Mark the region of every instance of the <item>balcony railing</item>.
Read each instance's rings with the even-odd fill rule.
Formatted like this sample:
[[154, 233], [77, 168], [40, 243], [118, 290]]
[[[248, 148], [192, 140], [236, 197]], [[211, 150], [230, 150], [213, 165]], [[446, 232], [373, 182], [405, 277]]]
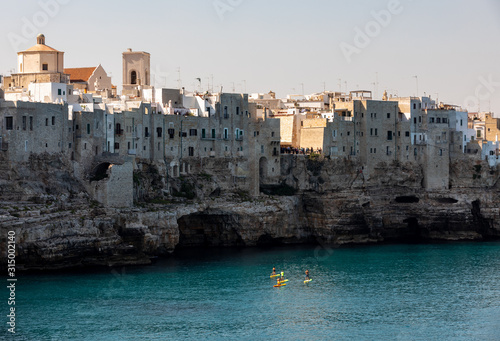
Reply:
[[124, 130], [122, 129], [117, 129], [116, 131], [115, 129], [115, 134], [119, 136], [122, 136], [124, 132]]

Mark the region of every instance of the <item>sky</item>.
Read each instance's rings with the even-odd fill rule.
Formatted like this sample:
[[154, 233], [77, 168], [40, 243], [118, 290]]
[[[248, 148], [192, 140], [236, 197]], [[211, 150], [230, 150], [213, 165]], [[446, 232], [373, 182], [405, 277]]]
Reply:
[[122, 82], [122, 54], [127, 48], [151, 53], [152, 84], [161, 87], [178, 87], [178, 83], [189, 90], [221, 89], [226, 92], [266, 93], [272, 90], [282, 97], [288, 94], [309, 94], [328, 90], [332, 91], [371, 90], [375, 99], [380, 99], [384, 90], [399, 96], [427, 95], [442, 102], [461, 106], [471, 111], [492, 111], [500, 118], [500, 0], [352, 0], [348, 1], [292, 0], [148, 0], [141, 1], [51, 0], [22, 0], [3, 3], [0, 25], [4, 33], [0, 37], [0, 74], [7, 75], [16, 69], [17, 53], [34, 45], [38, 33], [45, 33], [47, 45], [65, 52], [65, 67], [87, 67], [101, 64], [119, 88]]

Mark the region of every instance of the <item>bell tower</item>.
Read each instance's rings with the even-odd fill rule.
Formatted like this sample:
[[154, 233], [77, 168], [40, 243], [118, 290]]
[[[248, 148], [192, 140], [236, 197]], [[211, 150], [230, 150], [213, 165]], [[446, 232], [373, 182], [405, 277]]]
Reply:
[[123, 94], [138, 96], [138, 90], [146, 88], [150, 88], [150, 54], [146, 52], [133, 51], [129, 48], [126, 52], [123, 52]]

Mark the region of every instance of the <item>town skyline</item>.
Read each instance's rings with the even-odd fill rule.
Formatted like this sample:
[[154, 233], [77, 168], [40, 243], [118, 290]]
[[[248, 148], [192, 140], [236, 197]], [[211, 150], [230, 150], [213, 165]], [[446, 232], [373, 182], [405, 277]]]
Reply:
[[[6, 76], [16, 71], [16, 53], [29, 48], [38, 32], [47, 35], [47, 44], [65, 52], [66, 67], [87, 67], [101, 64], [112, 78], [113, 84], [122, 87], [121, 53], [128, 48], [151, 53], [152, 86], [173, 88], [182, 86], [189, 90], [207, 90], [250, 93], [275, 91], [280, 98], [290, 94], [307, 94], [328, 91], [370, 90], [378, 100], [385, 89], [392, 95], [404, 96], [427, 95], [446, 103], [459, 105], [470, 111], [493, 111], [498, 118], [500, 111], [500, 77], [494, 63], [500, 56], [500, 49], [487, 39], [500, 32], [500, 5], [494, 1], [484, 0], [473, 4], [444, 1], [440, 3], [402, 1], [359, 1], [354, 4], [320, 3], [321, 7], [294, 1], [268, 4], [238, 0], [195, 1], [156, 3], [144, 8], [131, 7], [132, 2], [120, 2], [121, 8], [112, 3], [100, 4], [98, 12], [90, 12], [98, 2], [88, 0], [86, 8], [71, 0], [27, 1], [32, 6], [5, 5], [9, 17], [2, 23], [5, 33], [2, 38], [3, 51], [0, 55], [0, 74]], [[68, 14], [76, 10], [88, 19], [83, 28], [60, 30], [63, 26], [71, 27], [73, 17]], [[157, 21], [147, 13], [164, 13]], [[139, 23], [139, 18], [151, 18], [150, 22]], [[270, 16], [277, 9], [281, 9], [281, 15]], [[119, 23], [138, 21], [125, 26]], [[239, 39], [244, 42], [236, 49]], [[121, 20], [112, 19], [120, 14]]]

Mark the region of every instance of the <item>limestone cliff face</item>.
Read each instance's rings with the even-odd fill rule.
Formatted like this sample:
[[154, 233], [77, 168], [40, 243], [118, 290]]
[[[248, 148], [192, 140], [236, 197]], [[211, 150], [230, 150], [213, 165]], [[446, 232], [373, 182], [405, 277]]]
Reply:
[[422, 188], [423, 178], [422, 170], [416, 165], [409, 163], [379, 164], [369, 178], [364, 176], [363, 168], [355, 163], [335, 160], [305, 160], [301, 162], [290, 156], [283, 164], [286, 183], [301, 189], [300, 202], [302, 225], [310, 227], [315, 238], [319, 238], [324, 242], [337, 244], [391, 241], [467, 240], [477, 240], [500, 237], [500, 202], [499, 169], [490, 169], [485, 163], [455, 163], [450, 183], [450, 189], [441, 191], [427, 191]]
[[[20, 164], [0, 163], [0, 228], [2, 232], [0, 250], [4, 260], [6, 253], [6, 237], [8, 231], [16, 231], [18, 267], [28, 269], [48, 269], [95, 265], [148, 264], [154, 256], [167, 255], [177, 248], [208, 246], [250, 246], [272, 244], [313, 242], [337, 244], [410, 241], [451, 240], [481, 240], [500, 237], [500, 172], [484, 164], [475, 162], [453, 164], [450, 176], [450, 189], [441, 191], [427, 191], [423, 189], [423, 170], [412, 164], [380, 164], [367, 177], [362, 166], [353, 161], [309, 159], [303, 156], [287, 156], [282, 158], [281, 171], [284, 186], [295, 191], [295, 195], [281, 196], [280, 188], [274, 188], [275, 192], [255, 198], [233, 187], [218, 174], [205, 174], [167, 180], [149, 166], [145, 172], [134, 174], [136, 207], [132, 209], [107, 209], [90, 199], [79, 182], [72, 175], [71, 165], [56, 157], [31, 157], [29, 162]], [[176, 195], [172, 197], [163, 197], [167, 184]]]

